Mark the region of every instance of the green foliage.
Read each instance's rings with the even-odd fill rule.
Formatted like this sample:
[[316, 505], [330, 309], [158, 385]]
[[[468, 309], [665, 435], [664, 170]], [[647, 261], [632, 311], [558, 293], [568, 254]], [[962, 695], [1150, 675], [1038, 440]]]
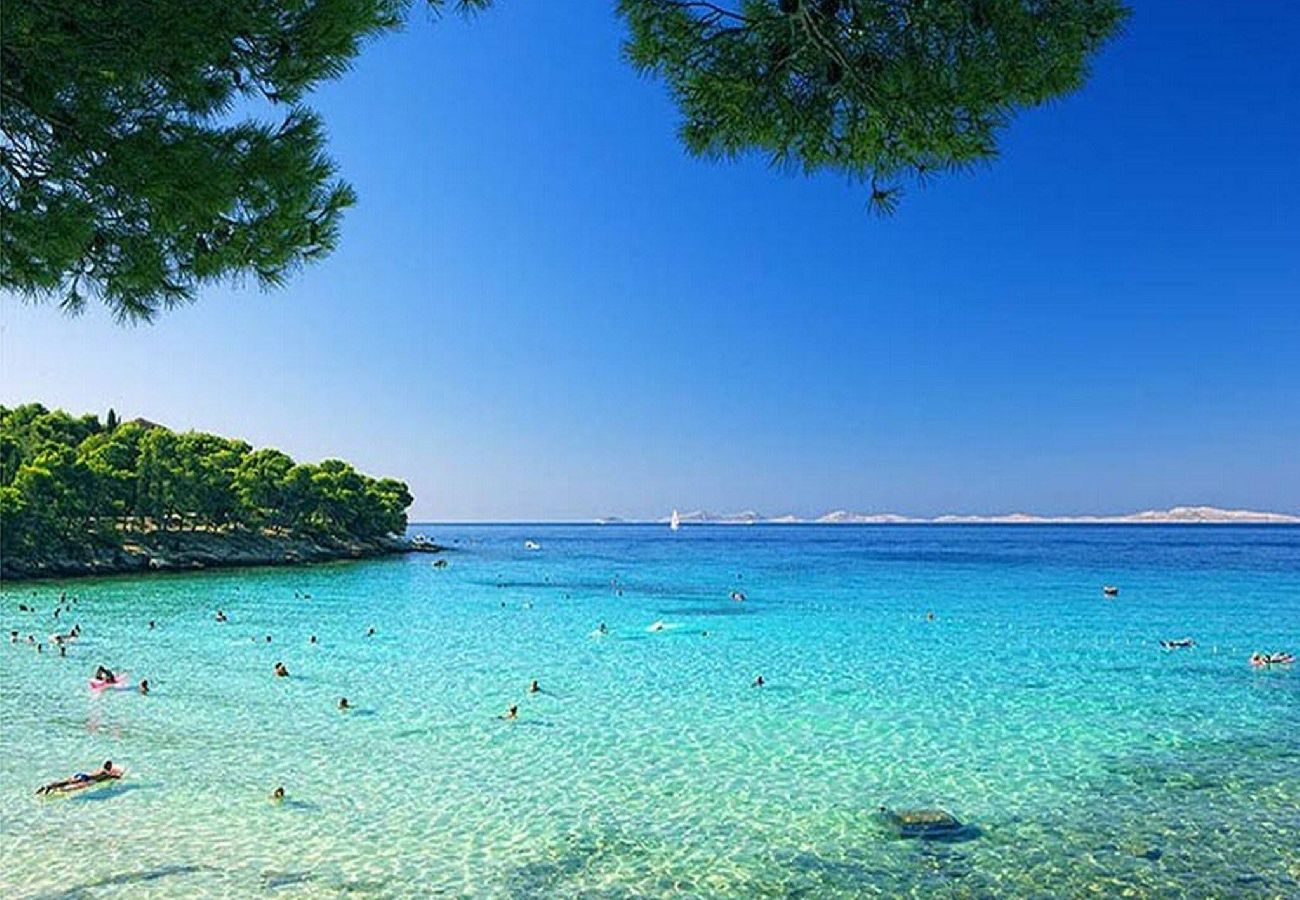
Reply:
[[92, 416], [77, 418], [33, 403], [10, 409], [0, 406], [0, 554], [20, 559], [53, 554], [76, 555], [94, 546], [119, 542], [131, 531], [194, 529], [271, 529], [284, 534], [336, 540], [366, 540], [404, 531], [411, 496], [402, 481], [369, 478], [338, 459], [300, 465], [276, 449], [252, 449], [247, 443], [200, 432], [177, 433], [143, 422], [125, 422], [108, 431]]
[[757, 150], [776, 163], [810, 172], [829, 169], [871, 182], [874, 208], [890, 213], [898, 201], [898, 179], [958, 169], [995, 156], [997, 135], [1018, 109], [1035, 106], [1076, 89], [1085, 81], [1090, 58], [1119, 28], [1127, 12], [1120, 0], [742, 0], [714, 3], [679, 0], [620, 0], [619, 7], [632, 32], [624, 52], [636, 67], [664, 78], [683, 112], [682, 139], [692, 153], [710, 157], [730, 157]]
[[[0, 17], [0, 285], [36, 300], [55, 298], [70, 312], [82, 309], [89, 294], [97, 294], [123, 319], [148, 319], [160, 309], [191, 298], [201, 284], [250, 275], [264, 286], [278, 286], [298, 265], [327, 254], [336, 245], [341, 211], [353, 202], [352, 189], [335, 179], [320, 121], [301, 101], [317, 83], [343, 73], [365, 40], [399, 24], [406, 0], [242, 0], [231, 2], [157, 4], [153, 1], [14, 0]], [[258, 118], [231, 120], [234, 106], [255, 109]]]
[[[338, 242], [341, 212], [355, 200], [326, 155], [322, 124], [302, 100], [318, 83], [344, 72], [365, 40], [399, 25], [408, 0], [248, 0], [160, 5], [152, 0], [13, 0], [0, 18], [0, 287], [77, 312], [96, 294], [123, 320], [148, 319], [212, 282], [250, 277], [266, 288], [279, 285], [299, 266], [328, 254]], [[777, 164], [807, 172], [836, 171], [870, 183], [872, 208], [887, 213], [899, 204], [900, 182], [967, 167], [995, 156], [998, 135], [1018, 110], [1039, 105], [1079, 88], [1097, 51], [1121, 26], [1128, 11], [1115, 0], [615, 0], [630, 32], [624, 52], [634, 67], [664, 79], [683, 114], [681, 137], [690, 152], [709, 158], [761, 153]], [[482, 10], [493, 0], [424, 0], [432, 12]], [[233, 120], [234, 108], [257, 110], [257, 118]]]

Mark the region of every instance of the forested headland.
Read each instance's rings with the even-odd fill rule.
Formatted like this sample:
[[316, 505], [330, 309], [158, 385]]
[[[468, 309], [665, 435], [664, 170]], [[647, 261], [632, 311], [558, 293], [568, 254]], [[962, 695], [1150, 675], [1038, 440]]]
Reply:
[[11, 408], [0, 406], [0, 570], [7, 578], [217, 565], [299, 562], [370, 555], [402, 549], [411, 495], [403, 481], [366, 476], [339, 459], [300, 464], [276, 448], [255, 449], [245, 441], [199, 432], [178, 432], [142, 419], [121, 422], [111, 409], [103, 422], [95, 415], [76, 416], [33, 403]]

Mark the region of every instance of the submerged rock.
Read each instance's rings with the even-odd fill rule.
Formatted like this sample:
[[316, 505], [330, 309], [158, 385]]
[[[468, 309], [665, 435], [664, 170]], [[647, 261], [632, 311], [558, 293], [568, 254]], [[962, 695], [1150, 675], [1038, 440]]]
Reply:
[[950, 813], [939, 808], [891, 809], [882, 806], [878, 809], [884, 821], [899, 837], [908, 838], [937, 839], [950, 839], [972, 836], [973, 829], [963, 823]]

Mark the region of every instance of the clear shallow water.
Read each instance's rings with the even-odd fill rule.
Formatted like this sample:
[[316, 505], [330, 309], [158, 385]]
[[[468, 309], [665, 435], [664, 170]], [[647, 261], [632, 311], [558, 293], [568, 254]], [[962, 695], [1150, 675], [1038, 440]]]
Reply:
[[[0, 601], [0, 832], [5, 846], [0, 895], [8, 897], [294, 896], [747, 896], [1298, 896], [1300, 885], [1300, 670], [1255, 672], [1245, 663], [1252, 649], [1300, 649], [1300, 529], [1107, 527], [683, 527], [442, 527], [421, 529], [458, 548], [441, 571], [425, 556], [324, 566], [5, 586]], [[966, 841], [947, 843], [896, 839], [874, 813], [879, 806], [943, 806], [974, 826]], [[76, 596], [83, 637], [64, 658], [6, 642], [11, 627], [46, 637], [60, 588]], [[38, 785], [109, 758], [129, 769], [122, 783], [67, 799], [35, 799]], [[150, 679], [154, 692], [91, 694], [85, 682], [100, 662]], [[1191, 635], [1198, 648], [1166, 653], [1155, 641]], [[266, 796], [280, 783], [290, 799], [277, 807]], [[1118, 600], [1102, 599], [1103, 582], [1122, 586]], [[494, 718], [518, 702], [519, 722]], [[346, 714], [334, 708], [343, 694], [358, 708]], [[292, 677], [271, 677], [281, 659]], [[589, 636], [603, 620], [612, 636]]]

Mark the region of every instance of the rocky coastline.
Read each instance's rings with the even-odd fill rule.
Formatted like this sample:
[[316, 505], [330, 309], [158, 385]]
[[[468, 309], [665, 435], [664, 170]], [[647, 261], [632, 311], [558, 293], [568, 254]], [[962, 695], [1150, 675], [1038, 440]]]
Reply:
[[88, 543], [76, 555], [64, 552], [46, 557], [0, 559], [0, 578], [7, 582], [54, 578], [71, 578], [135, 573], [193, 571], [215, 568], [263, 566], [287, 566], [370, 558], [415, 552], [440, 552], [446, 549], [427, 542], [416, 546], [408, 538], [393, 536], [363, 540], [319, 538], [242, 530], [220, 531], [158, 531], [122, 534], [120, 543]]

